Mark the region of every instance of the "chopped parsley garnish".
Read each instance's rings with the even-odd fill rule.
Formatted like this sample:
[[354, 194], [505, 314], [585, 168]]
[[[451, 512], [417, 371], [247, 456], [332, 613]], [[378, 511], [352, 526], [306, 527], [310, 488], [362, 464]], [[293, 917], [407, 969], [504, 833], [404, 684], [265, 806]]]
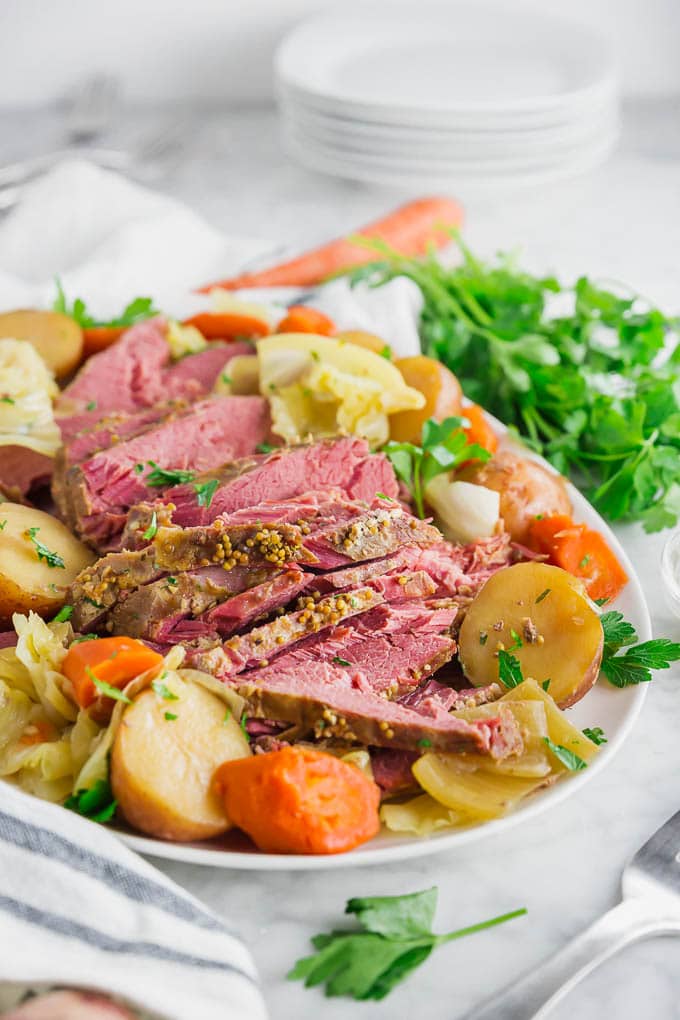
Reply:
[[360, 927], [355, 930], [335, 931], [312, 938], [315, 954], [299, 960], [287, 976], [289, 980], [303, 980], [307, 988], [325, 984], [327, 997], [343, 995], [358, 1000], [380, 1000], [428, 958], [434, 948], [459, 938], [497, 925], [528, 913], [524, 908], [442, 935], [433, 934], [432, 927], [437, 900], [437, 888], [405, 895], [349, 899], [344, 913], [355, 915]]
[[221, 379], [224, 384], [229, 385], [233, 382], [231, 375], [230, 377], [226, 372], [222, 372], [221, 375]]
[[106, 607], [101, 603], [88, 596], [83, 596], [83, 600], [94, 607], [98, 609], [105, 609]]
[[274, 451], [275, 447], [271, 444], [266, 442], [263, 442], [256, 445], [256, 452], [260, 454], [268, 454]]
[[114, 700], [128, 704], [132, 704], [131, 699], [118, 688], [111, 685], [97, 677], [89, 666], [86, 666], [86, 672], [92, 681], [99, 693], [108, 697]]
[[194, 488], [196, 492], [198, 505], [202, 507], [209, 508], [219, 483], [218, 479], [214, 479], [200, 483], [194, 483]]
[[151, 297], [139, 297], [132, 300], [124, 309], [120, 315], [108, 320], [98, 320], [91, 316], [83, 300], [77, 297], [70, 306], [58, 277], [55, 281], [57, 289], [57, 296], [52, 304], [53, 309], [72, 318], [84, 329], [89, 329], [101, 327], [116, 328], [126, 328], [159, 314], [159, 310], [154, 305]]
[[[637, 634], [634, 627], [617, 611], [610, 611], [603, 614], [600, 619], [604, 635], [604, 648], [600, 670], [611, 684], [620, 688], [652, 680], [652, 670], [669, 668], [670, 663], [680, 659], [680, 645], [665, 638], [654, 639], [636, 644]], [[621, 653], [622, 648], [627, 646], [626, 651]]]
[[538, 604], [544, 600], [550, 593], [552, 589], [546, 588], [538, 595], [535, 601], [535, 604]]
[[0, 402], [5, 403], [10, 405], [14, 405], [15, 404], [15, 400], [11, 397], [7, 395], [2, 395], [4, 396], [0, 397]]
[[96, 409], [97, 407], [97, 401], [95, 400], [90, 400], [86, 405], [86, 410], [88, 411], [92, 411]]
[[479, 644], [482, 646], [486, 645], [488, 638], [488, 634], [489, 633], [481, 631], [479, 635]]
[[319, 353], [315, 350], [311, 350], [310, 352], [311, 358], [317, 362], [321, 361], [320, 360], [320, 356]]
[[524, 680], [519, 660], [509, 652], [501, 649], [498, 653], [499, 677], [502, 684], [508, 688], [514, 688], [520, 685]]
[[142, 537], [147, 540], [153, 539], [158, 531], [157, 514], [155, 509], [152, 514], [151, 520], [149, 525], [143, 533]]
[[173, 721], [177, 719], [178, 718], [177, 714], [171, 713], [173, 712], [166, 711], [164, 714], [164, 719], [167, 721]]
[[590, 561], [590, 555], [586, 554], [579, 563], [579, 569], [585, 569]]
[[7, 519], [3, 519], [0, 523], [0, 531], [4, 530], [7, 524]]
[[112, 790], [107, 779], [99, 779], [89, 788], [80, 790], [66, 799], [63, 806], [93, 821], [105, 823], [111, 820], [117, 808], [117, 802], [113, 797]]
[[31, 527], [24, 533], [33, 544], [36, 550], [38, 561], [42, 560], [46, 562], [49, 567], [65, 569], [65, 563], [62, 557], [56, 552], [50, 550], [39, 540], [36, 537], [40, 529], [39, 527]]
[[172, 576], [168, 576], [166, 579], [166, 584], [169, 586], [176, 586], [178, 582], [176, 577]]
[[439, 474], [450, 471], [464, 461], [473, 459], [483, 462], [489, 459], [490, 453], [477, 444], [470, 444], [462, 427], [462, 419], [458, 417], [449, 417], [439, 423], [432, 417], [422, 425], [421, 446], [406, 442], [388, 442], [383, 450], [391, 462], [396, 474], [407, 486], [412, 496], [418, 516], [422, 518], [426, 516], [424, 503], [427, 484]]
[[85, 641], [96, 640], [100, 639], [98, 634], [92, 633], [85, 633], [87, 634], [80, 635], [74, 638], [71, 644], [77, 644]]
[[393, 502], [393, 498], [380, 491], [379, 491], [375, 494], [378, 499]]
[[70, 605], [64, 605], [59, 611], [54, 618], [53, 622], [61, 623], [62, 622], [67, 622], [71, 617], [74, 611], [74, 606]]
[[510, 651], [521, 648], [523, 644], [522, 639], [518, 633], [512, 628], [510, 631], [511, 636], [513, 639], [513, 643], [510, 647]]
[[151, 683], [152, 690], [160, 697], [165, 700], [170, 701], [179, 700], [178, 696], [172, 692], [162, 680], [156, 680]]
[[336, 655], [331, 659], [332, 663], [345, 667], [353, 665], [347, 660]]
[[133, 469], [136, 474], [141, 474], [144, 470], [144, 464], [142, 463], [136, 463]]
[[225, 724], [231, 719], [232, 715], [231, 709], [227, 708], [225, 711], [225, 714], [223, 720], [223, 724]]
[[599, 727], [595, 727], [593, 728], [586, 728], [582, 731], [585, 736], [595, 744], [598, 746], [608, 742], [603, 730]]
[[543, 690], [548, 693], [551, 682], [551, 679], [549, 678], [545, 680], [544, 680], [541, 685]]
[[392, 360], [392, 352], [390, 347], [386, 344], [379, 353], [381, 357], [385, 358], [387, 360]]
[[244, 711], [241, 716], [239, 725], [242, 732], [246, 740], [250, 743], [250, 738], [251, 739], [246, 727], [248, 718]]
[[146, 485], [153, 487], [168, 487], [187, 483], [193, 481], [195, 474], [194, 472], [181, 469], [165, 469], [160, 467], [153, 461], [146, 462], [152, 469], [146, 476], [144, 480]]
[[417, 746], [421, 748], [428, 748], [432, 746], [432, 741], [427, 738], [422, 738], [417, 741]]
[[548, 737], [541, 738], [548, 748], [569, 771], [577, 771], [587, 768], [587, 763], [575, 753], [562, 745], [556, 744]]

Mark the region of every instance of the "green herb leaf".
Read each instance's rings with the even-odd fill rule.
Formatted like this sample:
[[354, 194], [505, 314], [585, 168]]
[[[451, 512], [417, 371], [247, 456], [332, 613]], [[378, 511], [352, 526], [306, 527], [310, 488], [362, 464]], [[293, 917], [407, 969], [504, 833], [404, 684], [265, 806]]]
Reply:
[[540, 593], [535, 600], [535, 604], [538, 604], [544, 600], [550, 593], [551, 589], [547, 588]]
[[59, 611], [53, 619], [53, 622], [61, 623], [62, 622], [67, 622], [71, 617], [74, 611], [74, 606], [70, 605], [64, 605]]
[[73, 639], [72, 643], [73, 645], [87, 641], [99, 639], [99, 635], [95, 633], [87, 633], [82, 635], [79, 635]]
[[118, 701], [128, 704], [132, 703], [130, 698], [126, 695], [119, 688], [115, 687], [100, 679], [96, 676], [90, 667], [86, 667], [86, 671], [99, 693], [112, 699]]
[[[652, 670], [669, 668], [671, 662], [680, 660], [680, 644], [673, 642], [666, 638], [653, 639], [646, 642], [636, 644], [637, 634], [633, 626], [623, 618], [623, 614], [617, 611], [609, 611], [600, 617], [604, 635], [604, 647], [601, 665], [601, 672], [612, 685], [621, 688], [652, 680]], [[621, 654], [620, 649], [627, 646], [626, 651]]]
[[556, 744], [547, 737], [541, 738], [548, 748], [569, 771], [577, 771], [587, 768], [587, 763], [575, 753], [562, 745]]
[[147, 540], [153, 539], [158, 531], [157, 514], [155, 509], [152, 514], [151, 520], [149, 525], [143, 533], [142, 537]]
[[499, 679], [504, 686], [510, 689], [519, 686], [524, 680], [519, 660], [509, 652], [501, 649], [498, 653], [499, 675]]
[[394, 502], [393, 498], [389, 496], [382, 492], [379, 491], [375, 493], [376, 498], [387, 501]]
[[7, 524], [7, 519], [3, 519], [0, 523], [0, 531], [4, 530]]
[[168, 711], [167, 710], [164, 714], [164, 719], [167, 721], [175, 721], [178, 717], [177, 715]]
[[132, 300], [124, 309], [120, 315], [108, 320], [98, 320], [90, 315], [83, 300], [77, 297], [69, 306], [60, 281], [57, 277], [56, 281], [57, 295], [53, 303], [53, 310], [58, 311], [72, 318], [84, 329], [103, 327], [128, 327], [159, 314], [159, 310], [155, 307], [151, 298], [147, 297], [139, 297]]
[[345, 667], [348, 667], [352, 665], [349, 661], [336, 655], [331, 660], [332, 663]]
[[432, 746], [432, 741], [427, 738], [422, 738], [417, 741], [417, 746], [421, 748], [426, 749]]
[[392, 352], [390, 347], [386, 344], [380, 351], [380, 356], [388, 360], [392, 360]]
[[277, 448], [269, 443], [263, 442], [256, 445], [256, 452], [262, 454], [269, 454]]
[[97, 401], [95, 400], [90, 400], [86, 405], [86, 410], [88, 411], [92, 411], [96, 409], [97, 407]]
[[599, 727], [592, 728], [586, 728], [582, 730], [583, 734], [595, 744], [599, 746], [600, 745], [608, 742], [603, 730]]
[[199, 506], [209, 508], [219, 483], [219, 479], [214, 479], [200, 483], [194, 483], [194, 488], [197, 494], [197, 502]]
[[8, 395], [4, 395], [0, 397], [0, 401], [1, 403], [5, 403], [10, 405], [14, 405], [15, 404], [15, 400], [11, 397]]
[[172, 692], [162, 680], [154, 680], [151, 684], [152, 690], [160, 697], [165, 700], [170, 701], [180, 700], [178, 696]]
[[241, 716], [239, 724], [242, 732], [244, 736], [248, 743], [250, 743], [250, 735], [247, 730], [247, 725], [248, 717], [244, 711]]
[[227, 708], [225, 711], [225, 714], [223, 720], [223, 724], [225, 724], [231, 719], [232, 715], [231, 709]]
[[544, 680], [541, 685], [543, 690], [547, 693], [549, 689], [551, 683], [551, 679], [549, 678], [545, 680]]
[[144, 480], [146, 485], [153, 487], [168, 487], [188, 483], [194, 479], [194, 472], [181, 469], [167, 469], [161, 468], [154, 462], [149, 460], [148, 464], [152, 469], [146, 476]]
[[359, 1000], [380, 1000], [428, 957], [434, 948], [447, 942], [483, 930], [525, 914], [526, 910], [519, 910], [443, 935], [434, 935], [431, 930], [436, 906], [437, 889], [431, 889], [403, 896], [350, 899], [345, 912], [355, 914], [361, 927], [356, 931], [336, 931], [326, 935], [319, 935], [311, 939], [317, 953], [298, 961], [287, 977], [292, 980], [303, 980], [307, 987], [325, 984], [328, 996], [346, 996]]
[[117, 808], [117, 802], [114, 798], [108, 780], [99, 779], [89, 788], [80, 790], [65, 800], [64, 807], [97, 822], [105, 823], [111, 820]]
[[40, 529], [39, 527], [31, 527], [24, 533], [33, 544], [36, 550], [38, 560], [45, 561], [50, 568], [58, 568], [65, 569], [65, 563], [62, 557], [56, 552], [50, 550], [39, 540], [36, 537]]

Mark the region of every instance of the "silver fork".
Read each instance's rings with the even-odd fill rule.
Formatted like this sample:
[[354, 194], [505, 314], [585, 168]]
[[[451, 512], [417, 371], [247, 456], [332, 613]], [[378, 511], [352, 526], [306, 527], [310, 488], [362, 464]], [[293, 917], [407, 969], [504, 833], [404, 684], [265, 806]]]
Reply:
[[546, 962], [511, 986], [467, 1014], [464, 1020], [543, 1020], [554, 1006], [588, 974], [604, 961], [629, 944], [649, 936], [680, 934], [680, 812], [678, 812], [641, 847], [624, 870], [622, 880], [623, 900]]

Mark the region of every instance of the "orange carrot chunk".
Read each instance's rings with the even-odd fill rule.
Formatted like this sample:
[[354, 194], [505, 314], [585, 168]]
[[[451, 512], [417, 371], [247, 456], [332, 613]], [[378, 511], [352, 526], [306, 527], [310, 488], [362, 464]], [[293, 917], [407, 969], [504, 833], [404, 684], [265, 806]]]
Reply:
[[530, 527], [530, 544], [535, 551], [548, 555], [550, 562], [566, 570], [573, 575], [583, 579], [590, 598], [613, 600], [629, 581], [625, 571], [601, 534], [583, 524], [578, 524], [566, 515], [553, 515], [534, 520]]
[[336, 327], [332, 320], [318, 310], [305, 306], [290, 306], [286, 315], [277, 326], [276, 332], [280, 334], [285, 333], [310, 333], [319, 335], [330, 336], [335, 333]]
[[246, 832], [262, 851], [277, 853], [328, 854], [348, 851], [376, 835], [380, 826], [378, 815], [380, 792], [376, 784], [355, 767], [331, 755], [302, 747], [286, 747], [281, 750], [225, 762], [214, 773], [213, 788], [224, 803], [226, 814], [233, 823]]
[[115, 343], [129, 327], [125, 326], [95, 326], [83, 328], [83, 340], [84, 344], [83, 351], [85, 357], [95, 354], [105, 349]]
[[238, 337], [258, 337], [267, 335], [271, 330], [266, 319], [245, 313], [219, 313], [202, 312], [184, 320], [183, 325], [196, 327], [206, 340], [223, 339], [232, 339]]
[[[462, 208], [454, 199], [439, 197], [426, 197], [407, 203], [383, 218], [355, 232], [364, 237], [382, 240], [403, 254], [412, 256], [424, 254], [431, 246], [442, 247], [451, 241], [447, 228], [460, 226], [463, 218]], [[296, 258], [259, 272], [247, 273], [203, 286], [199, 291], [206, 293], [216, 288], [231, 290], [242, 288], [286, 286], [311, 286], [322, 282], [334, 273], [373, 261], [380, 257], [377, 253], [344, 238], [332, 241], [316, 249], [307, 252]]]
[[83, 709], [92, 704], [103, 691], [95, 685], [95, 680], [112, 687], [121, 689], [137, 676], [154, 667], [161, 667], [164, 658], [138, 640], [125, 637], [112, 637], [79, 642], [71, 646], [62, 664], [62, 672], [71, 682], [77, 703]]
[[498, 438], [488, 421], [483, 408], [475, 404], [470, 404], [463, 407], [461, 415], [471, 423], [463, 428], [470, 443], [475, 443], [492, 453], [496, 451], [498, 444]]

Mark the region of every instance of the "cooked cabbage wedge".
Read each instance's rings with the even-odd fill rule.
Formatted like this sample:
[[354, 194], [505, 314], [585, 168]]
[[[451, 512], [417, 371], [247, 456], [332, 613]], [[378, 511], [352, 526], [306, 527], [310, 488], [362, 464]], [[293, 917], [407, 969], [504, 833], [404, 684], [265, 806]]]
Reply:
[[199, 353], [208, 347], [208, 342], [196, 327], [191, 325], [184, 325], [175, 320], [170, 320], [167, 326], [166, 337], [172, 360], [178, 360], [189, 354]]
[[274, 432], [291, 443], [307, 436], [320, 437], [345, 432], [362, 436], [374, 447], [386, 442], [389, 436], [388, 415], [397, 411], [421, 408], [425, 400], [423, 394], [407, 385], [398, 369], [387, 359], [366, 348], [342, 340], [309, 334], [280, 334], [260, 340], [257, 346], [260, 375], [260, 392], [270, 400]]
[[53, 457], [61, 444], [61, 433], [53, 417], [52, 400], [59, 391], [51, 372], [40, 355], [32, 345], [21, 339], [0, 339], [0, 445], [17, 445], [26, 447], [38, 453]]
[[406, 833], [422, 837], [426, 837], [439, 830], [452, 827], [460, 822], [461, 818], [458, 814], [445, 806], [427, 794], [422, 794], [402, 803], [384, 803], [379, 811], [381, 820], [388, 830], [397, 833]]

